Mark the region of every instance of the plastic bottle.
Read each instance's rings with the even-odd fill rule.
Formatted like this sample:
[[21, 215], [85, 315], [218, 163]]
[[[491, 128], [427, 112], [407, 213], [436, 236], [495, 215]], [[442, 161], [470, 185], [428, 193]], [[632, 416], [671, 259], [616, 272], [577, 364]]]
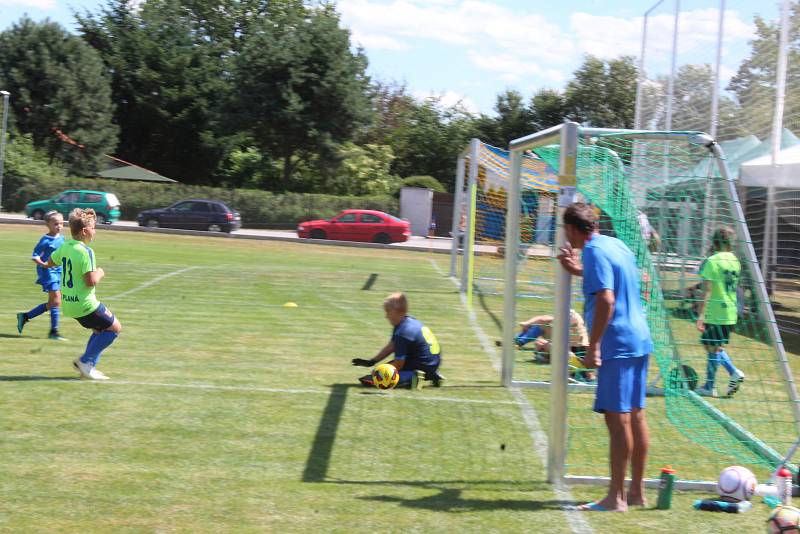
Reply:
[[730, 514], [742, 514], [749, 511], [753, 508], [753, 504], [749, 501], [732, 502], [722, 501], [716, 501], [713, 499], [701, 499], [694, 501], [693, 505], [696, 510], [704, 510], [708, 512], [726, 512]]
[[670, 509], [673, 488], [676, 477], [675, 471], [671, 466], [667, 466], [661, 469], [660, 481], [658, 493], [657, 508], [663, 510]]
[[792, 489], [792, 475], [790, 471], [784, 467], [781, 467], [776, 474], [776, 483], [778, 490], [778, 496], [785, 507], [791, 505]]

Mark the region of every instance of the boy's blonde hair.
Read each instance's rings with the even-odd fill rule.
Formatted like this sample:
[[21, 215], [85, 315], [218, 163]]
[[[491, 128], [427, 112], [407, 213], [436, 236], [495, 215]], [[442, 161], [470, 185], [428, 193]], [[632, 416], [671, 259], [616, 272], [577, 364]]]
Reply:
[[55, 210], [51, 210], [46, 213], [43, 217], [44, 222], [49, 224], [53, 219], [59, 218], [63, 220], [63, 216], [60, 212]]
[[71, 233], [74, 238], [78, 236], [84, 228], [96, 225], [96, 216], [95, 211], [91, 208], [86, 209], [76, 208], [70, 212], [69, 219], [69, 225]]
[[385, 309], [389, 309], [399, 311], [404, 313], [408, 311], [408, 304], [406, 296], [401, 292], [397, 292], [391, 294], [384, 299], [383, 305]]

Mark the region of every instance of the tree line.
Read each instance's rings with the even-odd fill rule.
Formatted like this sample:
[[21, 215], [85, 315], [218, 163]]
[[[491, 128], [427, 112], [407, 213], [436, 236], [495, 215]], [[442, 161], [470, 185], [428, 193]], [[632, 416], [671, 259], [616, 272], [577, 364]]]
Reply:
[[[112, 154], [188, 184], [249, 188], [280, 192], [320, 192], [345, 195], [394, 193], [404, 177], [431, 176], [452, 190], [456, 157], [472, 136], [502, 148], [511, 139], [570, 120], [611, 128], [633, 128], [637, 70], [632, 56], [607, 60], [586, 56], [563, 90], [541, 89], [528, 97], [511, 88], [496, 96], [493, 114], [473, 114], [460, 104], [445, 106], [440, 98], [415, 99], [403, 84], [368, 77], [366, 53], [354, 45], [333, 4], [285, 0], [148, 0], [136, 6], [126, 0], [112, 0], [96, 11], [76, 12], [77, 36], [52, 21], [35, 22], [25, 17], [0, 34], [0, 87], [13, 93], [10, 124], [19, 144], [30, 143], [26, 151], [75, 175], [86, 175], [105, 167], [104, 154]], [[752, 53], [730, 86], [742, 95], [765, 90], [761, 41], [777, 36], [775, 28], [760, 19]], [[691, 107], [710, 95], [711, 73], [709, 66], [686, 66], [680, 73], [675, 87], [691, 96], [676, 98], [675, 114], [698, 115]], [[733, 122], [741, 103], [728, 99], [721, 104], [722, 115]], [[653, 81], [644, 96], [657, 101], [664, 86]], [[645, 120], [650, 127], [660, 127], [658, 105]]]

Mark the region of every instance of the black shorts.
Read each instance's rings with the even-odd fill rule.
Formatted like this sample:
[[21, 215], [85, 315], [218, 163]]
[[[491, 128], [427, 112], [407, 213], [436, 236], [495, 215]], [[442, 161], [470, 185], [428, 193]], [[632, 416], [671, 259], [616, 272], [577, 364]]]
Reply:
[[98, 330], [102, 331], [108, 329], [114, 322], [115, 318], [112, 312], [109, 310], [101, 303], [95, 311], [85, 316], [76, 319], [84, 328]]
[[705, 331], [701, 333], [701, 336], [700, 340], [703, 345], [708, 346], [720, 346], [729, 343], [730, 334], [735, 325], [727, 325], [705, 324]]

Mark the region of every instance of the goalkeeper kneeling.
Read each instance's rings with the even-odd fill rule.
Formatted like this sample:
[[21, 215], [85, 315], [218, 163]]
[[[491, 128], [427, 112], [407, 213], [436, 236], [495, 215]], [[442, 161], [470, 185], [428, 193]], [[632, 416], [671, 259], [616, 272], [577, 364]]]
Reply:
[[[398, 369], [400, 377], [398, 386], [421, 390], [424, 381], [431, 381], [434, 387], [441, 387], [444, 378], [438, 371], [441, 361], [441, 347], [431, 329], [412, 316], [408, 315], [408, 303], [405, 294], [397, 292], [390, 295], [384, 300], [383, 305], [386, 318], [393, 327], [390, 341], [371, 359], [354, 358], [351, 363], [356, 366], [371, 367], [377, 364], [394, 352], [395, 358], [389, 363]], [[358, 380], [365, 386], [374, 386], [371, 375], [365, 375]]]

